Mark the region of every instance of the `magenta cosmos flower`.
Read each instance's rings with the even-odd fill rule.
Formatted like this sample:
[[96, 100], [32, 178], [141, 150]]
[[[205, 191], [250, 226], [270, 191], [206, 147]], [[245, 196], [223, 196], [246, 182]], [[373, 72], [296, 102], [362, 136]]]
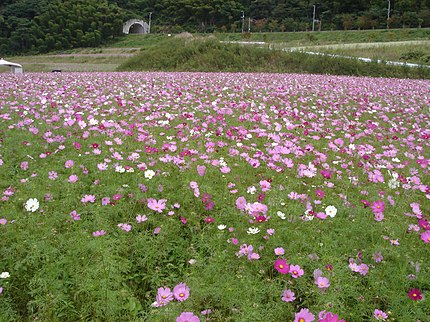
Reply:
[[176, 318], [176, 322], [200, 322], [200, 321], [199, 317], [198, 317], [191, 312], [182, 312], [181, 315]]
[[385, 207], [385, 203], [381, 200], [376, 200], [378, 201], [373, 202], [371, 206], [373, 212], [376, 213], [382, 213], [384, 211]]
[[410, 290], [408, 294], [409, 298], [415, 301], [422, 300], [423, 296], [422, 297], [422, 292], [418, 289], [414, 288]]
[[188, 286], [184, 283], [179, 283], [181, 284], [176, 285], [173, 290], [173, 294], [176, 300], [180, 301], [178, 302], [182, 302], [189, 298], [190, 292], [190, 290]]
[[295, 313], [295, 317], [294, 322], [311, 322], [315, 320], [315, 316], [306, 308], [302, 308], [298, 313]]
[[274, 264], [274, 267], [279, 273], [284, 274], [288, 274], [290, 270], [290, 266], [289, 265], [286, 261], [287, 260], [283, 259], [280, 258], [276, 260]]
[[421, 239], [426, 243], [430, 243], [430, 230], [427, 230], [421, 234]]

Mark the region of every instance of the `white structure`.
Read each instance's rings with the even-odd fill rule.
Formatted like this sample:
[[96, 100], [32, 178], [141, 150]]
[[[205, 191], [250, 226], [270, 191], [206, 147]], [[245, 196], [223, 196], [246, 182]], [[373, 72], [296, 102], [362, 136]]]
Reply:
[[0, 58], [0, 67], [3, 66], [9, 66], [11, 71], [11, 73], [16, 74], [21, 74], [23, 73], [23, 69], [21, 65], [16, 63], [14, 63], [7, 61], [2, 58], [1, 60]]
[[129, 20], [123, 24], [123, 33], [126, 34], [145, 34], [149, 33], [149, 30], [150, 26], [145, 21], [136, 19], [131, 19]]

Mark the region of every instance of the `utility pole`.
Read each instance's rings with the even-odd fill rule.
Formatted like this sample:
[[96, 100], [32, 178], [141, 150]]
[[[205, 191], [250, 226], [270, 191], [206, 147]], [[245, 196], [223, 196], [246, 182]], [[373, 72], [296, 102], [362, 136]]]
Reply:
[[244, 11], [242, 11], [242, 18], [241, 16], [242, 20], [242, 34], [244, 31], [244, 20], [245, 16], [244, 15]]
[[315, 21], [316, 9], [316, 5], [313, 5], [313, 16], [312, 27], [312, 31], [315, 31]]
[[151, 20], [152, 12], [150, 12], [149, 15], [148, 32], [149, 33], [151, 33]]
[[392, 1], [388, 0], [388, 4], [387, 15], [387, 29], [389, 29], [390, 15], [391, 6], [391, 2]]
[[249, 16], [248, 23], [248, 33], [252, 32], [251, 31], [251, 19]]

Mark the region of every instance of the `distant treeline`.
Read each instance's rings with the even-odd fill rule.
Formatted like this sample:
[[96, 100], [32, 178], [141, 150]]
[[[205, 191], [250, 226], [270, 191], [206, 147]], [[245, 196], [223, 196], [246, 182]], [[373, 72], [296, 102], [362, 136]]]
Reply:
[[0, 54], [34, 53], [82, 47], [96, 47], [109, 41], [122, 34], [122, 23], [129, 18], [139, 18], [148, 21], [150, 14], [152, 19], [151, 31], [172, 33], [184, 31], [195, 32], [237, 32], [246, 31], [259, 32], [356, 29], [391, 28], [409, 28], [430, 27], [430, 0], [321, 0], [315, 1], [301, 0], [126, 0], [5, 0], [0, 3]]

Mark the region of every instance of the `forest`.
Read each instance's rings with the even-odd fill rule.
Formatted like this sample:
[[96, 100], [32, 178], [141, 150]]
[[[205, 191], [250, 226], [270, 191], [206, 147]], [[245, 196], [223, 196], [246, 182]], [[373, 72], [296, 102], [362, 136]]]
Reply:
[[321, 0], [200, 0], [72, 0], [65, 1], [56, 0], [2, 0], [0, 4], [0, 54], [42, 53], [57, 50], [65, 50], [80, 47], [96, 47], [107, 43], [122, 35], [122, 23], [132, 17], [148, 21], [151, 16], [151, 33], [176, 33], [185, 31], [205, 33], [222, 32], [277, 32], [374, 29], [391, 28], [413, 28], [430, 27], [430, 0], [337, 0], [333, 1]]

